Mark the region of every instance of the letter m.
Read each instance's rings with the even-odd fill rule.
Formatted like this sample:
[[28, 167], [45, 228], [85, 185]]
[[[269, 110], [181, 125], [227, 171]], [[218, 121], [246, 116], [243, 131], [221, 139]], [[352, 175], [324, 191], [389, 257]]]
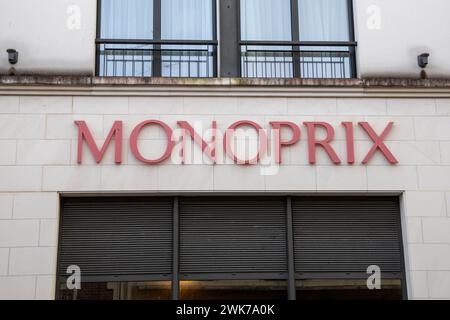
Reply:
[[87, 141], [86, 142], [89, 148], [97, 163], [101, 162], [108, 147], [113, 137], [114, 137], [115, 141], [115, 163], [120, 164], [122, 163], [122, 135], [123, 129], [122, 121], [115, 121], [101, 149], [98, 148], [96, 143], [85, 121], [75, 121], [75, 123], [78, 127], [78, 150], [77, 161], [80, 165], [82, 163], [83, 149], [83, 141]]

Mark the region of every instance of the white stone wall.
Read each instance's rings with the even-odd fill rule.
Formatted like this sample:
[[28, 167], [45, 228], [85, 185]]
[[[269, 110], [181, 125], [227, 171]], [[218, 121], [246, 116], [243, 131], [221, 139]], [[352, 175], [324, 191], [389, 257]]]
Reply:
[[14, 1], [0, 1], [0, 51], [0, 73], [5, 73], [10, 68], [6, 52], [7, 48], [13, 48], [19, 51], [19, 63], [14, 66], [19, 72], [31, 73], [56, 74], [61, 73], [88, 74], [93, 73], [95, 66], [96, 11], [96, 0], [14, 0]]
[[[3, 192], [8, 190], [2, 187], [0, 198], [0, 299], [54, 299], [57, 247], [58, 225], [58, 194], [53, 192], [25, 192], [21, 193]], [[2, 181], [7, 178], [2, 174]]]
[[415, 0], [353, 0], [355, 8], [355, 31], [358, 44], [358, 60], [359, 73], [361, 77], [391, 76], [400, 77], [418, 77], [420, 70], [417, 64], [417, 56], [423, 53], [430, 53], [430, 63], [426, 70], [430, 77], [448, 77], [450, 73], [450, 65], [447, 58], [450, 53], [450, 45], [444, 44], [441, 40], [450, 38], [450, 21], [447, 16], [450, 11], [450, 2], [446, 0], [429, 0], [425, 1]]
[[[247, 97], [243, 92], [241, 96], [201, 97], [168, 97], [18, 96], [0, 96], [0, 298], [47, 299], [54, 298], [58, 223], [58, 192], [188, 192], [289, 192], [309, 193], [341, 192], [347, 194], [366, 192], [403, 193], [403, 217], [408, 285], [411, 299], [450, 298], [450, 99], [412, 98], [334, 98]], [[342, 165], [335, 167], [320, 149], [316, 167], [308, 164], [305, 127], [301, 125], [303, 138], [298, 144], [283, 151], [284, 163], [275, 175], [263, 175], [260, 166], [216, 165], [176, 165], [169, 162], [156, 166], [147, 166], [134, 159], [128, 148], [129, 132], [137, 123], [148, 119], [161, 119], [175, 127], [176, 120], [203, 120], [207, 127], [214, 118], [222, 129], [235, 120], [253, 120], [265, 126], [271, 120], [288, 120], [300, 123], [311, 120], [326, 121], [336, 126], [336, 141], [332, 143], [343, 161]], [[86, 147], [83, 165], [76, 165], [77, 129], [73, 120], [86, 120], [99, 144], [106, 136], [114, 120], [124, 120], [124, 160], [122, 165], [114, 165], [113, 148], [109, 149], [101, 165], [96, 165]], [[345, 148], [344, 133], [340, 121], [369, 121], [379, 134], [389, 121], [396, 122], [386, 142], [400, 163], [394, 166], [388, 164], [379, 152], [367, 166], [359, 164], [371, 146], [370, 138], [360, 128], [355, 128], [357, 164], [349, 167], [345, 162]], [[163, 133], [150, 128], [142, 134], [143, 153], [148, 156], [155, 155], [164, 143]]]

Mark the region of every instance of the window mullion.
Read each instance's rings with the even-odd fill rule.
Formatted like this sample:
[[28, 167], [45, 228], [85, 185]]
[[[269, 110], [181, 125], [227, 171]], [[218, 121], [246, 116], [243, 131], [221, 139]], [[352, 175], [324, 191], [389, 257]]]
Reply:
[[[350, 41], [354, 42], [355, 40], [354, 21], [353, 0], [347, 0], [348, 2], [347, 8], [348, 10], [348, 19], [349, 37], [349, 41]], [[355, 78], [356, 76], [356, 48], [350, 45], [349, 50], [351, 54], [350, 56], [351, 62], [350, 61], [351, 74], [351, 78]]]
[[[96, 39], [100, 39], [102, 35], [101, 32], [101, 25], [102, 25], [101, 21], [102, 17], [102, 0], [97, 0], [97, 14], [96, 29], [97, 27], [96, 34]], [[95, 74], [96, 76], [100, 76], [100, 61], [101, 45], [100, 43], [96, 43], [96, 51], [95, 70]]]
[[[153, 40], [161, 40], [161, 23], [162, 25], [161, 12], [162, 8], [161, 4], [161, 0], [153, 0]], [[162, 74], [161, 50], [161, 45], [153, 45], [153, 51], [152, 76], [155, 77], [160, 77]]]
[[239, 0], [222, 0], [219, 2], [220, 8], [219, 7], [220, 21], [220, 44], [221, 51], [220, 62], [220, 77], [239, 77], [241, 73], [240, 66], [240, 53], [241, 49], [239, 44], [240, 38], [239, 34], [240, 24], [240, 16], [239, 12], [240, 2]]
[[[298, 42], [300, 40], [299, 24], [298, 0], [291, 0], [291, 31], [292, 41]], [[293, 46], [292, 48], [293, 52], [292, 56], [293, 62], [293, 74], [294, 78], [298, 78], [301, 74], [300, 65], [300, 46]]]

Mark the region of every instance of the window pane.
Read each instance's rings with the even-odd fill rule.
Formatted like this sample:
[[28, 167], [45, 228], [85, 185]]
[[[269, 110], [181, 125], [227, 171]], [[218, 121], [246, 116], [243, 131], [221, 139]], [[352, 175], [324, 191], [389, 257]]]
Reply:
[[366, 283], [366, 279], [361, 280], [359, 279], [315, 279], [313, 280], [297, 280], [296, 282], [297, 292], [296, 290], [298, 300], [402, 300], [402, 295], [401, 280], [397, 279], [381, 279], [381, 289], [373, 290], [369, 290]]
[[214, 71], [213, 66], [214, 62], [213, 55], [213, 46], [205, 45], [164, 45], [161, 52], [162, 70], [162, 77], [212, 77]]
[[241, 36], [242, 40], [275, 40], [273, 41], [291, 40], [291, 25], [290, 0], [241, 0]]
[[153, 39], [153, 0], [102, 0], [101, 11], [101, 37], [105, 39]]
[[348, 0], [299, 0], [299, 16], [300, 38], [301, 41], [349, 41], [349, 27], [348, 23], [349, 19], [348, 14]]
[[211, 0], [161, 0], [162, 34], [162, 39], [183, 40], [213, 40], [213, 27], [212, 23], [213, 19], [213, 9]]
[[171, 300], [171, 281], [147, 281], [145, 282], [101, 282], [81, 283], [81, 289], [76, 291], [67, 289], [65, 283], [61, 284], [60, 297], [61, 300]]
[[283, 280], [217, 280], [213, 281], [180, 281], [180, 299], [185, 300], [269, 300], [283, 300], [287, 299], [287, 281]]

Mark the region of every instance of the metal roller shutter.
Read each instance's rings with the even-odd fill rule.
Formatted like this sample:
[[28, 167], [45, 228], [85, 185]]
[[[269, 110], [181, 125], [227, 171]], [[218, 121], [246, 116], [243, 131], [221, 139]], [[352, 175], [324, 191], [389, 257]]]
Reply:
[[357, 277], [367, 277], [366, 272], [368, 265], [378, 265], [385, 276], [401, 273], [401, 243], [400, 214], [398, 198], [391, 197], [310, 197], [308, 198], [293, 198], [292, 204], [294, 233], [295, 269], [298, 277], [304, 278], [326, 276], [339, 278], [351, 276]]
[[79, 265], [83, 276], [109, 276], [163, 274], [170, 274], [172, 267], [172, 199], [168, 198], [63, 198], [62, 203], [62, 211], [59, 261], [59, 272], [61, 276], [66, 275], [66, 270], [69, 265]]
[[180, 272], [184, 274], [223, 273], [235, 274], [240, 273], [282, 273], [287, 272], [286, 227], [286, 200], [282, 198], [257, 198], [241, 197], [213, 198], [208, 197], [204, 198], [180, 198]]

